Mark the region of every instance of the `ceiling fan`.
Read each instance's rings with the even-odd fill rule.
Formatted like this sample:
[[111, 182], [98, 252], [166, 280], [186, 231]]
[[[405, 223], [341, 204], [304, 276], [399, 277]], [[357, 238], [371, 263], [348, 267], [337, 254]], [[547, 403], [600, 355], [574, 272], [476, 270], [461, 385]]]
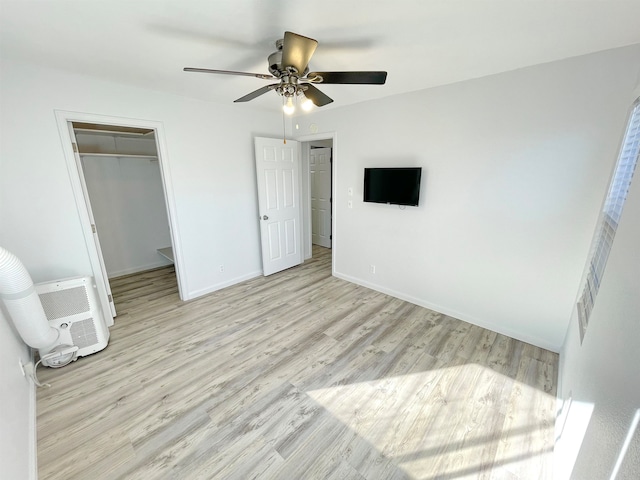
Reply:
[[280, 81], [260, 88], [238, 99], [234, 102], [248, 102], [274, 89], [284, 100], [283, 110], [288, 114], [292, 114], [294, 110], [294, 99], [303, 96], [307, 98], [301, 105], [306, 109], [311, 108], [312, 104], [321, 107], [334, 101], [319, 90], [314, 84], [358, 84], [381, 85], [386, 82], [387, 72], [381, 71], [309, 72], [308, 64], [319, 43], [315, 40], [292, 32], [286, 31], [283, 38], [275, 42], [277, 51], [268, 56], [268, 67], [271, 74], [267, 74], [185, 67], [183, 71], [256, 77], [267, 80], [276, 79]]

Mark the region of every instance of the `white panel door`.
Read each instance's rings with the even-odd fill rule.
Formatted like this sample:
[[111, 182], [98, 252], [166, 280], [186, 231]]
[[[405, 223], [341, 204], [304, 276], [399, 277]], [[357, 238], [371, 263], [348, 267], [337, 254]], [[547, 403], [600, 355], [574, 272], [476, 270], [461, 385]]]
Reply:
[[312, 243], [325, 247], [331, 248], [331, 148], [312, 148], [310, 151], [310, 178], [311, 200], [312, 222]]
[[282, 139], [255, 137], [256, 165], [263, 268], [263, 274], [267, 276], [302, 263], [301, 238], [301, 217], [299, 181], [298, 141], [288, 141], [285, 145]]

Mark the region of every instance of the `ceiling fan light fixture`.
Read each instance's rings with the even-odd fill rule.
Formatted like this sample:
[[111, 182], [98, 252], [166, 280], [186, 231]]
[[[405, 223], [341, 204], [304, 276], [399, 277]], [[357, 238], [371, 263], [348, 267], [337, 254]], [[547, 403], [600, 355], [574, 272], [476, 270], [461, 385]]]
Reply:
[[313, 102], [308, 98], [305, 97], [304, 101], [301, 103], [301, 107], [304, 111], [308, 112], [311, 111], [314, 106]]
[[293, 102], [293, 98], [292, 96], [284, 97], [286, 99], [283, 105], [283, 112], [287, 115], [292, 115], [295, 111], [295, 106]]

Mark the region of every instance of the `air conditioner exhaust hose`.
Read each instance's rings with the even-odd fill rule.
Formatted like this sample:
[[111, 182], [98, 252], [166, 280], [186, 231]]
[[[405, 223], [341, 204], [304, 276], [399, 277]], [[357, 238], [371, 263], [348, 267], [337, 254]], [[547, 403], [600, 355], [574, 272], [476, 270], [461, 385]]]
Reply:
[[30, 275], [20, 260], [14, 255], [0, 246], [0, 298], [5, 305], [8, 313], [16, 329], [26, 344], [33, 348], [46, 349], [53, 346], [57, 341], [59, 333], [56, 329], [50, 326]]

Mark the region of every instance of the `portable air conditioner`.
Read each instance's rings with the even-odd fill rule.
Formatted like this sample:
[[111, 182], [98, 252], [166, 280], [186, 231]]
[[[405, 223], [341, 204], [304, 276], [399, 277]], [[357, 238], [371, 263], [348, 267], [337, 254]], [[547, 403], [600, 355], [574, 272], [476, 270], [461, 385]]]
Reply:
[[[54, 367], [61, 367], [75, 360], [79, 356], [85, 356], [100, 351], [108, 345], [109, 332], [100, 309], [98, 300], [92, 277], [78, 277], [34, 285], [40, 299], [45, 315], [51, 327], [55, 328], [60, 333], [55, 345], [48, 347], [47, 351], [39, 350], [43, 365]], [[55, 356], [56, 351], [61, 354]]]

